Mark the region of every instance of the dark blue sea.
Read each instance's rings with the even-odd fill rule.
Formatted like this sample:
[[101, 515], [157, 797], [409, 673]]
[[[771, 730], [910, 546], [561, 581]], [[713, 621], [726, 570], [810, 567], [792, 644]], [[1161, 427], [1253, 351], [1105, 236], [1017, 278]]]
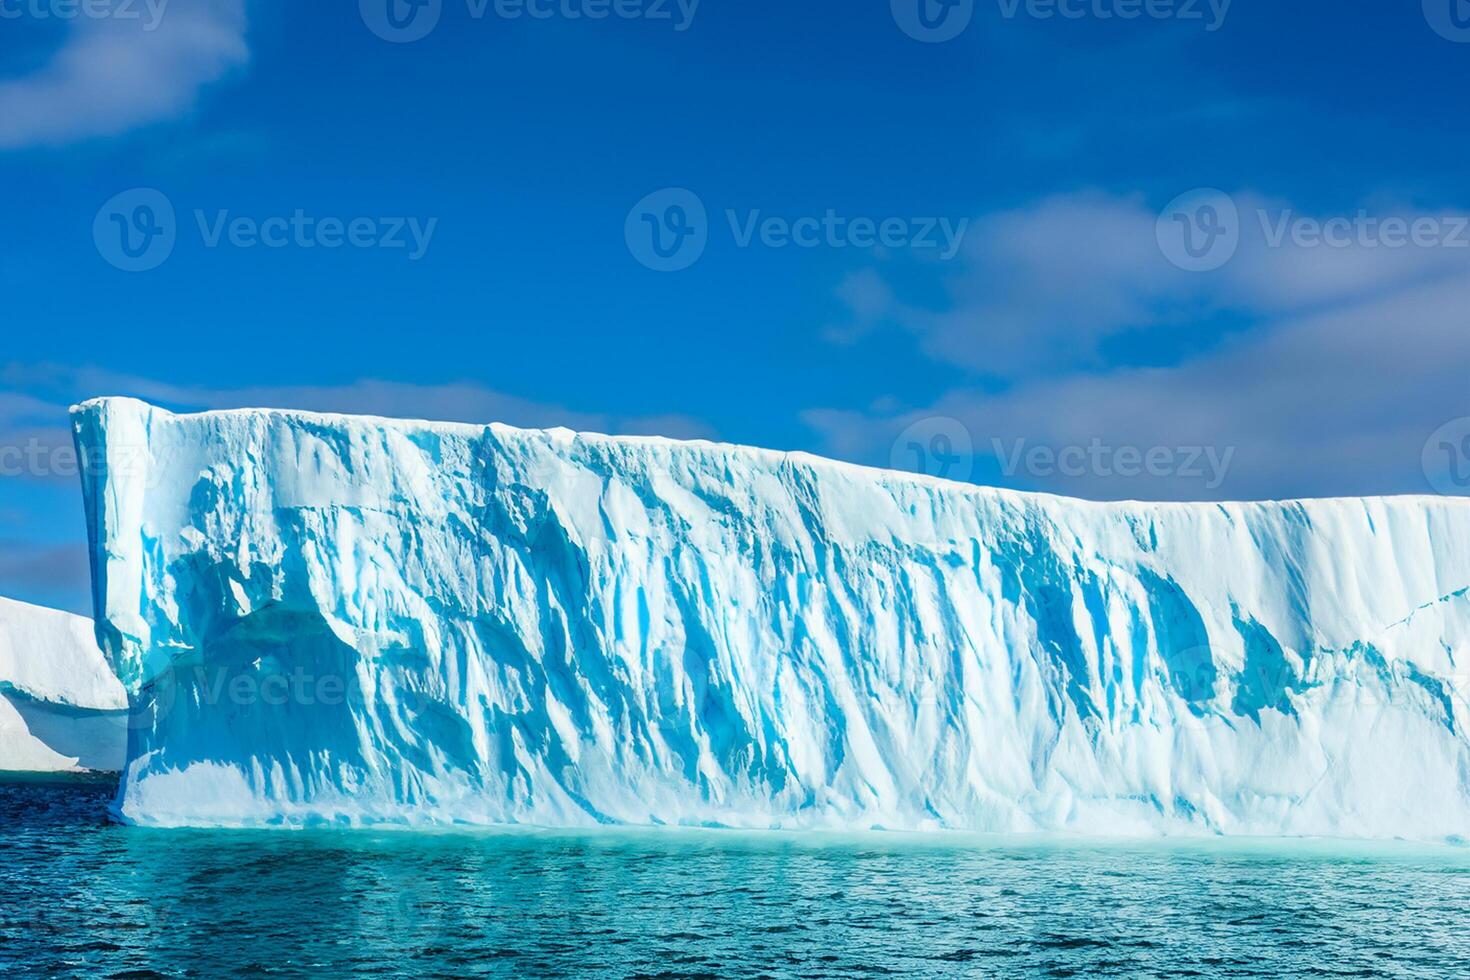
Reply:
[[762, 834], [709, 831], [570, 833], [557, 832], [165, 831], [111, 826], [104, 817], [115, 783], [102, 778], [0, 779], [0, 977], [371, 976], [803, 977], [879, 975], [946, 976], [1449, 977], [1470, 973], [1470, 850], [1452, 847], [1295, 842], [1117, 843], [1081, 841]]

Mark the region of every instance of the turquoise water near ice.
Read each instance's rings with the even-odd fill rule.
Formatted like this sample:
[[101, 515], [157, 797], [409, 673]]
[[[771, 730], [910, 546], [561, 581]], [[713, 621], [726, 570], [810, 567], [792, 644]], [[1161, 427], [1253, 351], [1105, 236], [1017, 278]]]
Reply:
[[1470, 948], [1470, 849], [1310, 842], [1149, 842], [627, 831], [581, 834], [544, 832], [162, 831], [109, 825], [104, 814], [116, 786], [111, 779], [0, 779], [0, 976], [681, 976], [956, 976], [1464, 976]]

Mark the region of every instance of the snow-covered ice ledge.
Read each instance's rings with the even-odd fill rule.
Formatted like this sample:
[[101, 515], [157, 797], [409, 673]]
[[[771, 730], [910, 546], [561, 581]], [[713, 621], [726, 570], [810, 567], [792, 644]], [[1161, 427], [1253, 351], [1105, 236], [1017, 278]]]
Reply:
[[0, 771], [53, 772], [85, 769], [120, 770], [125, 760], [128, 724], [126, 694], [96, 645], [91, 621], [81, 617], [0, 597]]
[[123, 819], [156, 825], [612, 823], [790, 827], [1442, 837], [1470, 836], [1470, 745], [1462, 686], [1470, 640], [1470, 500], [1403, 498], [1243, 504], [1101, 504], [967, 486], [794, 455], [704, 443], [267, 411], [174, 415], [133, 400], [96, 400], [73, 409], [92, 541], [99, 641], [140, 709], [117, 807]]

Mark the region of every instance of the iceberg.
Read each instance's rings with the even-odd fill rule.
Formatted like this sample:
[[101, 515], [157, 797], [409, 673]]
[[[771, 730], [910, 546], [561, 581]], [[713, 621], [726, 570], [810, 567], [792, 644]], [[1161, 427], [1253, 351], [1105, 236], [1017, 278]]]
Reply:
[[120, 771], [126, 756], [128, 696], [96, 644], [92, 623], [85, 618], [0, 597], [0, 771], [53, 772], [87, 769]]
[[1463, 682], [1470, 651], [1470, 500], [1422, 497], [1216, 504], [1098, 503], [979, 487], [784, 453], [708, 443], [261, 410], [176, 415], [131, 399], [102, 399], [73, 408], [92, 551], [98, 640], [133, 702], [134, 727], [115, 811], [120, 820], [158, 826], [686, 825], [755, 828], [1452, 838], [1470, 836], [1470, 725]]

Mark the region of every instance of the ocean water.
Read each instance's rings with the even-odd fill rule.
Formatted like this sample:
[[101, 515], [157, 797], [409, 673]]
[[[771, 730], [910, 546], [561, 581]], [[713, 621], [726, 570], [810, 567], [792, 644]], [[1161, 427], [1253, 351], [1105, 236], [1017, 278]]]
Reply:
[[1308, 842], [1111, 842], [869, 835], [841, 836], [688, 831], [537, 832], [159, 831], [109, 825], [104, 813], [115, 787], [109, 779], [0, 779], [0, 976], [597, 976], [1182, 976], [1229, 977], [1465, 975], [1470, 955], [1470, 849]]

